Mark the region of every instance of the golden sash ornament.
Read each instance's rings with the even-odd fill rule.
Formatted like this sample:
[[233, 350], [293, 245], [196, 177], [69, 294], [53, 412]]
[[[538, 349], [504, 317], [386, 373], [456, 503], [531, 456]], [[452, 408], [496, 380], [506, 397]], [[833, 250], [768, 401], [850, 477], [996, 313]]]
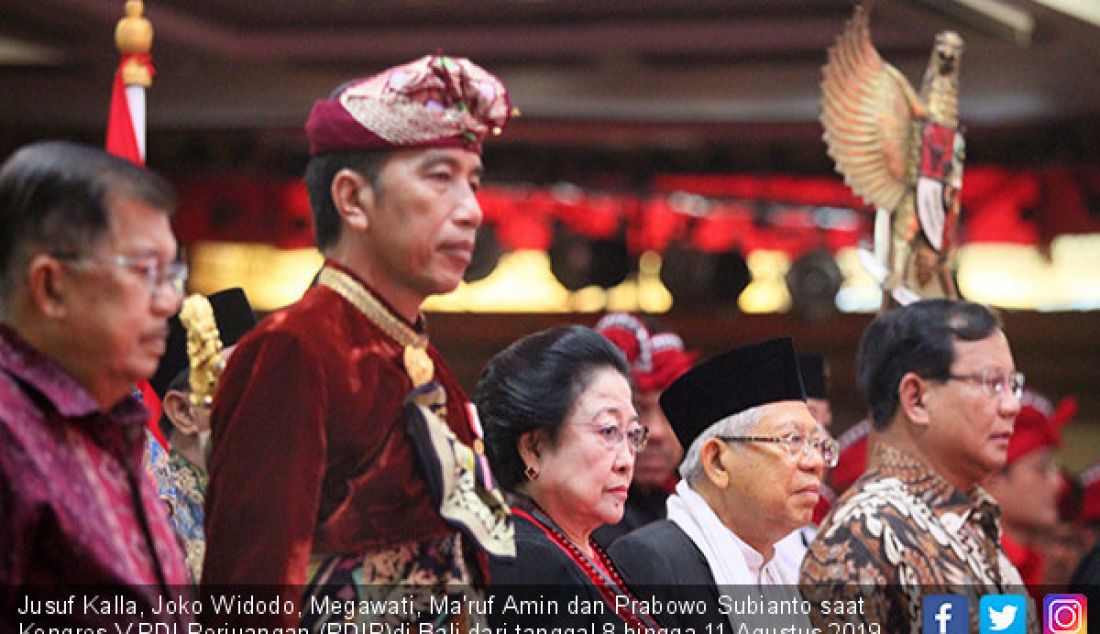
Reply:
[[348, 301], [357, 308], [373, 323], [396, 342], [404, 346], [403, 362], [406, 372], [415, 389], [431, 381], [434, 376], [434, 365], [427, 353], [428, 335], [416, 332], [392, 313], [355, 280], [344, 272], [326, 266], [318, 276], [318, 284], [328, 287]]
[[410, 379], [414, 388], [420, 387], [430, 382], [434, 374], [434, 365], [427, 353], [425, 348], [412, 345], [405, 345], [403, 359], [406, 372]]
[[487, 459], [475, 408], [470, 408], [468, 415], [474, 435], [472, 447], [461, 441], [446, 422], [447, 394], [440, 384], [434, 382], [434, 364], [427, 352], [427, 335], [416, 332], [392, 313], [352, 277], [337, 269], [325, 267], [318, 276], [318, 284], [329, 288], [351, 303], [370, 321], [403, 347], [403, 364], [413, 387], [406, 400], [403, 412], [409, 437], [414, 446], [434, 500], [442, 518], [494, 557], [507, 559], [515, 556], [514, 528], [510, 518], [510, 510], [494, 480]]

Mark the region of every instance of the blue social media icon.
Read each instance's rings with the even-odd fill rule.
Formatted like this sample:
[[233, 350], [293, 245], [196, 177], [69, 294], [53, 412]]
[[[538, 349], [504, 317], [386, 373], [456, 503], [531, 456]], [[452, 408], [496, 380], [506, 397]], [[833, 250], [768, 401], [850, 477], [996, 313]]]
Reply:
[[979, 613], [980, 634], [1026, 634], [1027, 612], [1027, 602], [1023, 595], [1008, 594], [1006, 595], [987, 595], [980, 598]]
[[922, 634], [969, 634], [969, 619], [967, 598], [961, 595], [930, 595], [923, 598], [922, 607]]

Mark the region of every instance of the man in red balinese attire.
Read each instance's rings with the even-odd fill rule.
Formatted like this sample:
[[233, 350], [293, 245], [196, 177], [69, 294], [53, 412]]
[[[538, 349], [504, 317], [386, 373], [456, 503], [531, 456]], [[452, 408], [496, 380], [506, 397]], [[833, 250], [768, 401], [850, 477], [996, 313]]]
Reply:
[[[465, 59], [430, 55], [369, 78], [349, 82], [315, 105], [305, 126], [312, 156], [306, 174], [318, 246], [327, 258], [315, 285], [296, 303], [268, 317], [241, 341], [221, 378], [212, 413], [213, 447], [207, 503], [207, 547], [202, 583], [208, 596], [241, 584], [278, 584], [280, 599], [302, 605], [305, 625], [345, 621], [347, 614], [314, 606], [346, 605], [369, 587], [373, 597], [405, 598], [410, 583], [419, 589], [417, 610], [404, 610], [394, 620], [447, 622], [428, 609], [427, 596], [477, 591], [486, 579], [486, 553], [505, 556], [514, 550], [505, 506], [484, 504], [491, 488], [477, 421], [459, 384], [428, 340], [421, 305], [426, 297], [455, 289], [469, 264], [482, 213], [475, 195], [482, 177], [481, 144], [487, 134], [500, 132], [512, 112], [505, 88], [497, 78]], [[284, 625], [297, 624], [298, 611], [281, 609], [274, 620]]]

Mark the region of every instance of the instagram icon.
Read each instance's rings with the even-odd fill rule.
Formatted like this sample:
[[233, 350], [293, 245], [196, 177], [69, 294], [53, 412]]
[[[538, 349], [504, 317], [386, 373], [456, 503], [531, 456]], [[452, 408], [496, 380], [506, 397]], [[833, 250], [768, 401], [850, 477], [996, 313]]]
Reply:
[[1044, 634], [1087, 634], [1087, 604], [1085, 596], [1078, 594], [1049, 594], [1044, 597], [1043, 605]]

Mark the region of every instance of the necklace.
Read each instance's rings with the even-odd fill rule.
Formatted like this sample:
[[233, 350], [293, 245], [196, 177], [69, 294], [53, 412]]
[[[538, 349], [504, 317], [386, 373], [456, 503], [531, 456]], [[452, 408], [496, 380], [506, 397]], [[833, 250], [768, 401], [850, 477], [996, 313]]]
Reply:
[[396, 342], [404, 346], [403, 360], [406, 371], [415, 389], [430, 382], [434, 374], [434, 365], [427, 353], [428, 338], [426, 334], [416, 332], [394, 315], [369, 292], [351, 276], [337, 269], [325, 266], [318, 277], [318, 284], [328, 287], [355, 306], [373, 323]]
[[647, 615], [635, 613], [631, 607], [619, 607], [619, 603], [615, 599], [617, 594], [626, 597], [630, 606], [637, 605], [637, 600], [629, 590], [607, 555], [594, 540], [589, 539], [589, 546], [594, 554], [594, 560], [583, 553], [577, 545], [570, 539], [542, 512], [536, 509], [532, 512], [513, 506], [512, 513], [527, 520], [545, 533], [556, 546], [567, 554], [582, 570], [586, 577], [590, 580], [606, 603], [611, 606], [616, 615], [624, 621], [631, 630], [638, 633], [651, 632], [663, 634], [664, 630], [656, 621]]

